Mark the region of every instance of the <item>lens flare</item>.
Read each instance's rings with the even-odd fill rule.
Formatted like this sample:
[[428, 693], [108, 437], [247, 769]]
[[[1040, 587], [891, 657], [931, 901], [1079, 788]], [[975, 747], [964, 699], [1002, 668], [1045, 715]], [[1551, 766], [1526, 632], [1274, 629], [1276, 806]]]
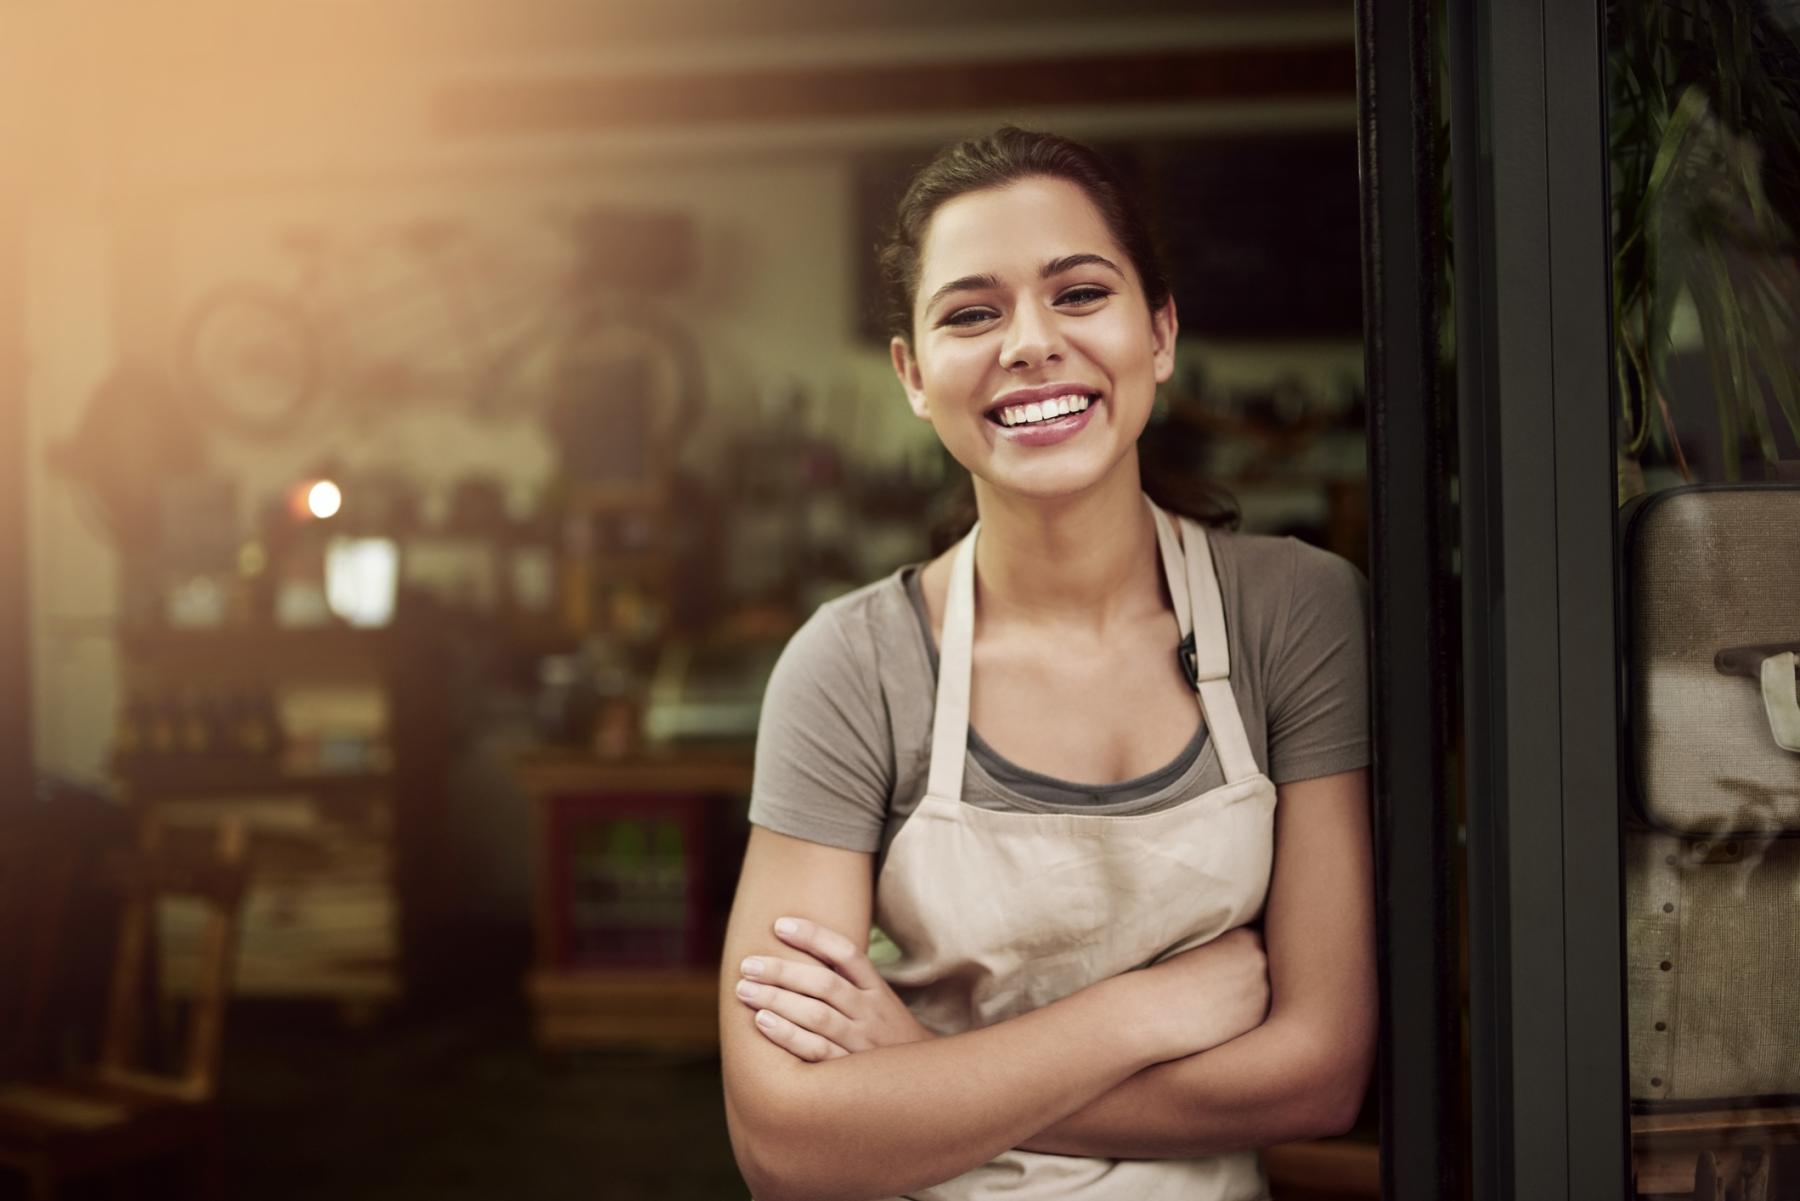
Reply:
[[340, 510], [342, 503], [342, 492], [336, 484], [328, 480], [321, 480], [311, 486], [307, 494], [307, 509], [317, 519], [326, 519], [332, 517]]

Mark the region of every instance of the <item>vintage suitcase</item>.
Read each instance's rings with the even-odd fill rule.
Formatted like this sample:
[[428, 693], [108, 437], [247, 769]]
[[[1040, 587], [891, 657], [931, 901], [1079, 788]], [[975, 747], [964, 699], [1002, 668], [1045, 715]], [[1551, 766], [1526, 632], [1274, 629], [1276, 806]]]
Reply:
[[1800, 709], [1796, 702], [1796, 652], [1800, 652], [1800, 486], [1754, 485], [1682, 487], [1639, 499], [1624, 516], [1626, 759], [1635, 820], [1627, 835], [1625, 857], [1631, 1094], [1639, 1102], [1727, 1102], [1800, 1094]]

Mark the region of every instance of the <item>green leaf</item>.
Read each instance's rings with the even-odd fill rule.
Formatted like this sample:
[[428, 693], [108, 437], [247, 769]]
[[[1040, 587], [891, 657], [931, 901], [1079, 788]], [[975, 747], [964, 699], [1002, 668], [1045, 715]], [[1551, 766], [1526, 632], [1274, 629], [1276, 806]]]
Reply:
[[1756, 383], [1749, 347], [1749, 336], [1744, 309], [1740, 302], [1728, 262], [1721, 247], [1714, 247], [1708, 256], [1708, 266], [1721, 302], [1727, 355], [1736, 405], [1747, 418], [1765, 462], [1779, 459], [1761, 390]]
[[1729, 338], [1724, 329], [1724, 320], [1717, 295], [1697, 277], [1690, 289], [1705, 340], [1705, 355], [1712, 381], [1725, 477], [1730, 482], [1742, 478], [1738, 441], [1737, 404], [1728, 359]]
[[[1766, 288], [1753, 286], [1742, 296], [1741, 309], [1753, 366], [1759, 367], [1768, 395], [1772, 397], [1796, 440], [1800, 440], [1800, 382], [1796, 378], [1794, 350], [1797, 339], [1791, 320], [1783, 321], [1777, 311], [1765, 301]], [[1772, 461], [1776, 456], [1765, 452]], [[1762, 276], [1757, 272], [1756, 277], [1760, 283]]]
[[1783, 283], [1800, 283], [1800, 279], [1790, 271], [1784, 279], [1780, 268], [1790, 264], [1788, 260], [1760, 260], [1752, 264], [1752, 290], [1769, 308], [1777, 324], [1800, 333], [1800, 320], [1796, 319], [1795, 298], [1783, 287]]
[[1645, 189], [1645, 208], [1653, 210], [1659, 207], [1664, 189], [1684, 150], [1691, 130], [1707, 109], [1708, 102], [1706, 94], [1697, 84], [1686, 88], [1663, 130]]
[[[1796, 380], [1797, 367], [1793, 356], [1772, 340], [1758, 343], [1762, 373], [1769, 382], [1769, 388], [1793, 438], [1800, 442], [1800, 384]], [[1780, 456], [1771, 453], [1768, 458], [1773, 461]]]

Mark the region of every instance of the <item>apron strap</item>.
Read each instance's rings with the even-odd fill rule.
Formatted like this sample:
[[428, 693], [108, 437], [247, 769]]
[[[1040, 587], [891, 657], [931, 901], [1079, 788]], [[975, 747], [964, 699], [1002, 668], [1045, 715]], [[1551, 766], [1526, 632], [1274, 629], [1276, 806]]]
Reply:
[[951, 801], [960, 801], [968, 739], [971, 685], [972, 642], [974, 619], [974, 549], [979, 529], [979, 521], [960, 543], [953, 558], [941, 642], [927, 794]]
[[1222, 596], [1214, 569], [1206, 527], [1183, 516], [1181, 520], [1187, 589], [1192, 609], [1193, 650], [1192, 667], [1202, 707], [1228, 784], [1260, 774], [1229, 681], [1229, 647], [1224, 619]]
[[1152, 513], [1166, 581], [1184, 647], [1193, 632], [1193, 625], [1187, 575], [1184, 565], [1181, 543], [1167, 514], [1145, 496]]

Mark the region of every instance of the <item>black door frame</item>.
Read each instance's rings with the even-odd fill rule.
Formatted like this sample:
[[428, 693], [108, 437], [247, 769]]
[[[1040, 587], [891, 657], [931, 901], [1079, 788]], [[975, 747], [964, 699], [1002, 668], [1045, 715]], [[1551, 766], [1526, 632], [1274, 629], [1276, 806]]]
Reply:
[[1458, 857], [1449, 765], [1455, 736], [1456, 590], [1451, 557], [1454, 540], [1454, 427], [1439, 373], [1441, 210], [1438, 158], [1435, 11], [1433, 0], [1361, 0], [1357, 10], [1359, 131], [1362, 213], [1364, 344], [1370, 463], [1370, 565], [1375, 653], [1372, 657], [1373, 772], [1382, 1007], [1378, 1088], [1382, 1137], [1382, 1193], [1392, 1201], [1443, 1201], [1466, 1196], [1466, 1082], [1462, 1067], [1457, 910]]
[[[1603, 0], [1362, 0], [1358, 13], [1376, 663], [1374, 676], [1383, 996], [1383, 1194], [1392, 1201], [1625, 1201], [1629, 1182], [1618, 760], [1615, 411], [1610, 334], [1610, 233]], [[1434, 71], [1442, 19], [1450, 116], [1457, 380], [1451, 417], [1437, 389], [1438, 109]], [[1458, 866], [1442, 758], [1457, 733], [1444, 690], [1460, 649], [1467, 827], [1469, 1071], [1465, 1093], [1457, 1026], [1455, 874]], [[1460, 575], [1444, 561], [1449, 532], [1460, 526]], [[1472, 1127], [1465, 1133], [1455, 1119], [1466, 1094]], [[1450, 614], [1460, 602], [1461, 647]]]
[[1479, 1201], [1624, 1201], [1629, 1177], [1625, 1057], [1617, 682], [1615, 409], [1610, 334], [1610, 232], [1605, 85], [1604, 0], [1450, 0], [1448, 31], [1454, 190], [1464, 593], [1464, 689], [1468, 758], [1473, 1196]]

